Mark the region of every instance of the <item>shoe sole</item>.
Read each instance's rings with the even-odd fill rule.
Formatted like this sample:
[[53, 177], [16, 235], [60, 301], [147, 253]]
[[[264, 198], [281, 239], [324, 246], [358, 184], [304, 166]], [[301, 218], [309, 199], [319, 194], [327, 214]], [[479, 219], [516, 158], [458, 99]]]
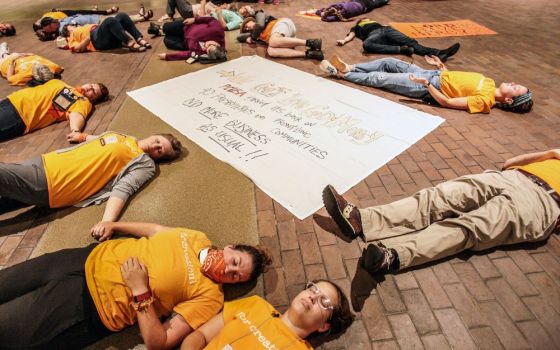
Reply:
[[334, 192], [334, 188], [330, 185], [329, 185], [323, 189], [323, 202], [326, 209], [329, 214], [341, 230], [344, 236], [342, 239], [348, 243], [358, 236], [357, 235], [352, 226], [350, 222], [346, 219], [338, 206]]

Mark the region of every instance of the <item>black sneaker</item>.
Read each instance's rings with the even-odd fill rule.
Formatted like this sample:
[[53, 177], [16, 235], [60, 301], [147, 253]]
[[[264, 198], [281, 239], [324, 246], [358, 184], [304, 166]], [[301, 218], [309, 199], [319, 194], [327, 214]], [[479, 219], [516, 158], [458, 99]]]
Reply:
[[324, 55], [322, 51], [318, 50], [307, 50], [305, 53], [305, 57], [311, 59], [319, 60], [320, 61], [324, 60]]
[[438, 54], [437, 55], [440, 59], [443, 62], [447, 61], [447, 59], [457, 53], [460, 48], [460, 44], [458, 43], [457, 43], [444, 50], [440, 50]]
[[394, 272], [400, 268], [400, 263], [397, 252], [393, 249], [387, 249], [382, 243], [372, 243], [365, 248], [362, 253], [363, 260], [362, 261], [363, 267], [371, 274]]
[[161, 26], [152, 22], [151, 21], [148, 29], [147, 32], [155, 37], [161, 35]]
[[307, 39], [306, 41], [306, 45], [309, 49], [314, 50], [316, 50], [320, 51], [322, 47], [322, 39], [318, 38], [319, 39]]

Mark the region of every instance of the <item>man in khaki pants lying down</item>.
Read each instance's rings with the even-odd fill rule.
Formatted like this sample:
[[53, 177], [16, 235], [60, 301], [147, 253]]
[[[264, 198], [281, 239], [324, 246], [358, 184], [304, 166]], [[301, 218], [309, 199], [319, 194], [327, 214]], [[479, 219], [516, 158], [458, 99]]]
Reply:
[[518, 156], [504, 162], [503, 171], [492, 170], [479, 174], [463, 176], [420, 191], [411, 196], [389, 204], [361, 209], [349, 203], [329, 185], [323, 190], [323, 201], [328, 212], [341, 230], [345, 238], [351, 240], [359, 236], [366, 241], [384, 241], [370, 244], [363, 251], [363, 267], [371, 273], [387, 273], [447, 257], [468, 249], [479, 251], [502, 245], [545, 240], [557, 227], [560, 214], [560, 149]]

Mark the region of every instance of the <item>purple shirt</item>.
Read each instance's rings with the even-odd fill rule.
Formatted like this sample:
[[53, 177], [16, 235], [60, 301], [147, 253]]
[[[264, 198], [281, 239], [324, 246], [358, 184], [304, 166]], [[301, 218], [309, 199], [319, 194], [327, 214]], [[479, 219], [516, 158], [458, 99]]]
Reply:
[[216, 41], [219, 45], [225, 49], [225, 32], [219, 21], [218, 21], [212, 17], [196, 17], [193, 25], [184, 25], [184, 38], [187, 49], [186, 51], [181, 51], [177, 53], [166, 54], [165, 60], [181, 60], [189, 58], [191, 56], [191, 52], [195, 52], [198, 55], [207, 54], [201, 47], [200, 43], [208, 41]]
[[[347, 19], [353, 17], [357, 16], [364, 13], [364, 8], [361, 3], [352, 1], [346, 2], [341, 2], [330, 5], [329, 7], [334, 7], [340, 11], [343, 17]], [[340, 21], [338, 17], [334, 15], [322, 17], [322, 20], [327, 22]], [[321, 16], [321, 13], [327, 8], [319, 9], [316, 13], [317, 15]]]

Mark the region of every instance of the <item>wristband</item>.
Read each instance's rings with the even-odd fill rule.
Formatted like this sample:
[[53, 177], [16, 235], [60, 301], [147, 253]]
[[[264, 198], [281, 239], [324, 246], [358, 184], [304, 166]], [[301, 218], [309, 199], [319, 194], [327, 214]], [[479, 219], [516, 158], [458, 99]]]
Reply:
[[81, 143], [86, 141], [87, 139], [88, 134], [86, 133], [80, 133], [78, 137], [78, 142]]
[[136, 296], [133, 296], [134, 302], [136, 303], [140, 303], [147, 300], [147, 299], [151, 298], [152, 295], [151, 290], [146, 291], [146, 292]]
[[432, 84], [428, 81], [426, 85], [424, 86], [427, 88]]

